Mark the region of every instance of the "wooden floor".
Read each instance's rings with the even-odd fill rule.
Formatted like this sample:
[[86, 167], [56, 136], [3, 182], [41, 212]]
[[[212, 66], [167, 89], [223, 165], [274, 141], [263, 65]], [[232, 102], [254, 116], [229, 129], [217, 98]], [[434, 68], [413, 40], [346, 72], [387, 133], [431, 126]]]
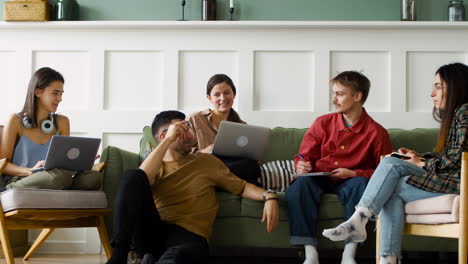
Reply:
[[[70, 264], [103, 264], [107, 261], [104, 255], [92, 254], [41, 254], [37, 253], [28, 261], [23, 261], [22, 258], [15, 258], [15, 263], [18, 264], [26, 263], [37, 264], [61, 264], [65, 263]], [[287, 257], [211, 257], [207, 264], [288, 264], [302, 264], [303, 261], [299, 258], [293, 257], [285, 258]], [[404, 254], [404, 263], [447, 264], [453, 264], [457, 263], [457, 253], [446, 253], [442, 254], [436, 253], [411, 253], [409, 254]], [[321, 258], [320, 263], [323, 264], [333, 264], [340, 263], [340, 259]], [[372, 264], [376, 262], [373, 259], [361, 258], [356, 260], [360, 264]], [[5, 260], [0, 258], [0, 264], [4, 264]]]
[[[15, 258], [15, 263], [18, 264], [26, 263], [37, 264], [65, 264], [63, 263], [72, 264], [103, 264], [107, 261], [104, 255], [101, 256], [97, 254], [41, 254], [37, 253], [31, 258], [27, 261], [23, 261], [22, 258]], [[4, 258], [0, 259], [0, 264], [6, 263]]]

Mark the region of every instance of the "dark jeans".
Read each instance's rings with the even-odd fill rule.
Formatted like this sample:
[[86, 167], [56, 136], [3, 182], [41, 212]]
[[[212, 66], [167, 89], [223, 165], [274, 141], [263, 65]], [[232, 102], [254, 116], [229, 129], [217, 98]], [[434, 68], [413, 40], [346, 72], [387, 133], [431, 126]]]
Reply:
[[209, 253], [208, 245], [206, 239], [183, 228], [177, 225], [169, 224], [162, 221], [154, 203], [150, 186], [147, 176], [144, 171], [137, 169], [131, 169], [124, 174], [121, 180], [120, 188], [115, 201], [113, 237], [111, 243], [114, 248], [114, 253], [109, 263], [127, 263], [126, 256], [129, 250], [132, 241], [139, 256], [150, 252], [156, 259], [160, 259], [156, 263], [164, 264], [175, 263], [203, 263], [205, 258]]
[[290, 245], [317, 245], [316, 232], [319, 215], [319, 207], [322, 194], [327, 193], [336, 193], [344, 209], [345, 220], [352, 216], [359, 201], [367, 185], [368, 179], [364, 177], [357, 177], [348, 179], [343, 182], [333, 183], [326, 177], [300, 177], [289, 186], [285, 191], [288, 204], [288, 213], [290, 233]]
[[261, 175], [261, 170], [258, 161], [246, 158], [241, 158], [222, 156], [216, 155], [216, 157], [220, 159], [225, 165], [225, 166], [229, 168], [231, 172], [240, 178], [246, 181], [255, 185], [259, 186], [258, 180]]

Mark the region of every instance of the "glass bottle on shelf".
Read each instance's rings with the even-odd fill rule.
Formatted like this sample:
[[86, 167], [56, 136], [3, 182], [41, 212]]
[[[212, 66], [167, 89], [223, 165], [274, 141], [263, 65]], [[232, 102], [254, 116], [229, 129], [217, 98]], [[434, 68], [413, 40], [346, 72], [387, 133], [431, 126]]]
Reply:
[[453, 1], [449, 1], [448, 12], [448, 20], [451, 21], [465, 21], [465, 8], [463, 2], [464, 1], [455, 0], [451, 0]]

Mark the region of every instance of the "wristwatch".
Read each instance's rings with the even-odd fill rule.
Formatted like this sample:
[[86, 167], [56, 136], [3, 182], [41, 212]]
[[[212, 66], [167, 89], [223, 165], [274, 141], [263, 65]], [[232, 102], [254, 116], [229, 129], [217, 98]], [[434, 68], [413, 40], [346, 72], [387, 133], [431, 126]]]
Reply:
[[263, 201], [267, 201], [267, 196], [269, 193], [276, 194], [277, 192], [275, 190], [269, 189], [263, 192]]

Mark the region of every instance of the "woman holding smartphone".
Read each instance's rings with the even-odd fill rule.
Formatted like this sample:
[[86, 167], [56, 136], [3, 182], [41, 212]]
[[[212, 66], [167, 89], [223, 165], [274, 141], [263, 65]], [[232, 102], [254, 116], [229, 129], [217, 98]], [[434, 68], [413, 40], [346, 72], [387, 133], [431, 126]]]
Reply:
[[68, 117], [56, 113], [64, 91], [64, 78], [60, 73], [45, 66], [34, 73], [30, 81], [23, 109], [19, 112], [11, 115], [5, 126], [0, 147], [0, 159], [5, 158], [10, 161], [4, 169], [4, 175], [0, 176], [0, 191], [13, 188], [61, 189], [72, 189], [95, 190], [101, 186], [102, 176], [99, 172], [89, 171], [79, 173], [61, 169], [55, 169], [44, 171], [34, 172], [35, 168], [42, 167], [53, 135], [70, 136], [70, 125]]
[[[208, 109], [197, 112], [189, 116], [188, 120], [191, 124], [191, 129], [196, 139], [193, 152], [212, 153], [214, 143], [221, 121], [228, 121], [246, 124], [241, 118], [236, 111], [232, 108], [236, 94], [236, 88], [230, 77], [224, 74], [216, 74], [209, 79], [206, 89], [206, 96], [208, 101], [213, 105], [213, 109]], [[258, 161], [244, 158], [238, 158], [218, 156], [235, 175], [253, 184], [258, 185], [258, 179], [260, 176], [260, 169]]]
[[404, 204], [412, 201], [434, 197], [446, 194], [460, 194], [461, 155], [468, 150], [468, 66], [460, 63], [455, 63], [442, 66], [437, 70], [432, 90], [430, 95], [434, 104], [433, 115], [441, 124], [437, 145], [434, 152], [426, 153], [421, 155], [410, 149], [402, 148], [398, 150], [399, 154], [410, 157], [406, 160], [394, 157], [386, 157], [381, 161], [368, 184], [366, 189], [351, 218], [337, 227], [323, 231], [323, 235], [334, 241], [349, 240], [360, 242], [365, 241], [367, 236], [365, 227], [369, 219], [379, 216], [381, 221], [380, 252], [380, 263], [396, 263], [401, 253], [401, 244], [404, 222]]

